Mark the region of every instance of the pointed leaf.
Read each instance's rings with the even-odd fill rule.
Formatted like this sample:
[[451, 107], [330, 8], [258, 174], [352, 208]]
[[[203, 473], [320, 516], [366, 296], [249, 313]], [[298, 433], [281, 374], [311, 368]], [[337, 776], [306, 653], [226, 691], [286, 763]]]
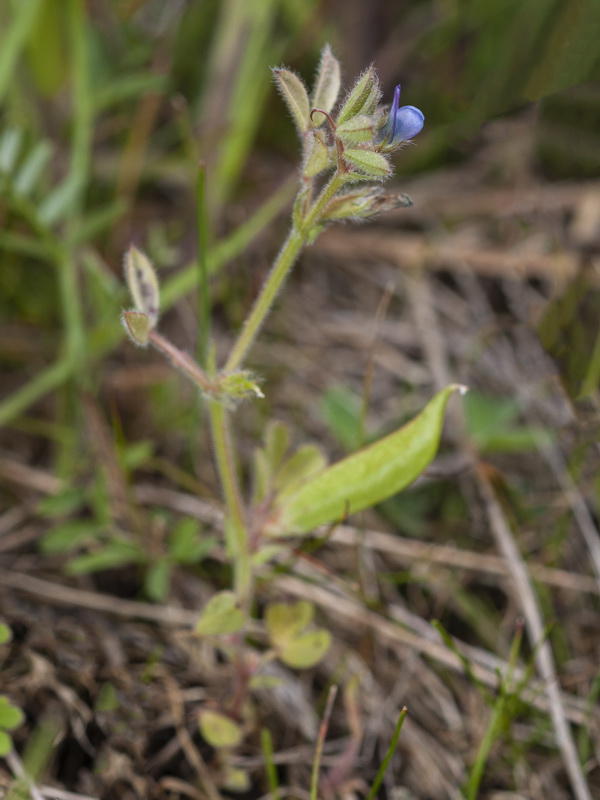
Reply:
[[446, 406], [451, 393], [464, 387], [450, 385], [436, 395], [419, 415], [399, 430], [340, 461], [312, 477], [295, 492], [278, 503], [271, 522], [267, 527], [268, 534], [276, 536], [292, 535], [309, 531], [320, 525], [342, 520], [348, 514], [355, 513], [381, 502], [407, 486], [424, 470], [434, 457], [439, 444]]
[[285, 645], [279, 652], [279, 657], [286, 665], [296, 669], [302, 669], [309, 668], [317, 664], [325, 654], [330, 645], [331, 639], [329, 632], [323, 629], [318, 629], [297, 637]]
[[200, 732], [208, 744], [215, 748], [230, 748], [235, 747], [242, 741], [242, 729], [236, 722], [226, 715], [216, 711], [210, 710], [205, 710], [200, 712], [199, 717], [199, 726]]
[[158, 319], [160, 303], [160, 295], [157, 275], [152, 263], [144, 253], [132, 245], [126, 253], [124, 261], [124, 268], [126, 280], [137, 311], [145, 313], [148, 317], [150, 328], [154, 328]]
[[304, 176], [309, 177], [314, 177], [326, 169], [331, 165], [329, 148], [321, 131], [317, 131], [306, 134], [310, 137], [306, 143], [306, 155], [302, 171]]
[[129, 310], [123, 312], [121, 316], [121, 321], [125, 330], [132, 342], [138, 346], [143, 347], [147, 346], [152, 328], [151, 322], [147, 314], [143, 312], [135, 310]]
[[178, 563], [193, 563], [197, 558], [196, 553], [205, 549], [198, 546], [204, 543], [199, 537], [199, 525], [198, 521], [192, 518], [186, 518], [179, 521], [174, 527], [169, 537], [168, 551], [171, 558]]
[[[327, 43], [323, 49], [315, 83], [312, 100], [312, 107], [321, 109], [330, 114], [336, 102], [339, 94], [341, 83], [341, 76], [340, 65], [337, 59], [333, 55], [330, 47]], [[321, 123], [317, 122], [317, 127], [325, 120], [322, 118]]]
[[224, 591], [215, 595], [208, 601], [196, 626], [196, 633], [203, 635], [231, 634], [237, 632], [243, 627], [245, 620], [244, 614], [238, 605], [236, 596], [232, 592]]
[[345, 142], [356, 144], [373, 140], [374, 130], [374, 125], [372, 117], [364, 115], [358, 115], [341, 124], [336, 127], [336, 135]]
[[302, 134], [308, 129], [310, 121], [309, 115], [310, 111], [308, 94], [303, 82], [295, 73], [289, 70], [280, 68], [275, 68], [273, 72], [277, 86], [300, 133]]
[[142, 563], [145, 559], [146, 555], [139, 545], [130, 542], [119, 540], [112, 540], [97, 551], [79, 556], [70, 561], [65, 568], [66, 574], [73, 575], [88, 574], [109, 569], [117, 568], [125, 565]]
[[374, 179], [387, 177], [391, 174], [392, 170], [390, 165], [386, 158], [381, 154], [373, 151], [357, 149], [346, 149], [344, 152], [344, 159], [351, 164], [353, 168], [358, 170], [365, 175]]
[[299, 601], [293, 604], [273, 603], [267, 606], [265, 613], [265, 622], [270, 639], [274, 645], [281, 646], [293, 639], [311, 622], [314, 614], [314, 606], [309, 601]]
[[346, 99], [338, 115], [336, 122], [340, 124], [353, 117], [359, 114], [363, 114], [368, 115], [374, 113], [376, 107], [379, 101], [380, 95], [379, 81], [372, 65], [361, 75]]
[[63, 553], [73, 549], [82, 544], [96, 540], [105, 532], [105, 527], [93, 520], [71, 520], [54, 527], [47, 531], [42, 537], [40, 544], [40, 549], [47, 554]]

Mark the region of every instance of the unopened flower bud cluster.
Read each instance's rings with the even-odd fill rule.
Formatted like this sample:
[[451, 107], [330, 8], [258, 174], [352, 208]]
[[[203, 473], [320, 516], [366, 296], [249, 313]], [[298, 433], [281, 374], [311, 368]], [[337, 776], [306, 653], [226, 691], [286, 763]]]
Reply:
[[[388, 179], [392, 173], [390, 158], [405, 142], [418, 134], [424, 126], [424, 114], [412, 105], [400, 106], [400, 86], [396, 87], [391, 108], [380, 105], [382, 95], [378, 77], [372, 65], [363, 73], [334, 113], [339, 97], [341, 85], [339, 64], [327, 45], [323, 51], [313, 91], [310, 96], [302, 80], [288, 69], [275, 69], [274, 74], [277, 85], [294, 120], [302, 141], [303, 151], [301, 178], [306, 190], [301, 198], [305, 208], [311, 202], [314, 179], [335, 168], [345, 184]], [[320, 222], [337, 219], [366, 217], [399, 205], [407, 205], [405, 196], [401, 200], [382, 193], [380, 188], [371, 186], [337, 193], [321, 216]]]

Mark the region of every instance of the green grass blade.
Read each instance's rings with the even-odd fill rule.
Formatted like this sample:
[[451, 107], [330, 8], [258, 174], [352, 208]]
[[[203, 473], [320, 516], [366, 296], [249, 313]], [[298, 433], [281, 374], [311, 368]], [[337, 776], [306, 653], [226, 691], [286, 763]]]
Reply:
[[13, 79], [15, 65], [34, 25], [41, 5], [41, 0], [23, 0], [13, 6], [15, 10], [11, 25], [0, 43], [0, 103], [4, 100], [5, 94]]
[[390, 762], [395, 752], [400, 733], [408, 710], [405, 706], [401, 712], [396, 725], [393, 736], [383, 761], [380, 766], [374, 781], [368, 794], [365, 800], [374, 800], [378, 790], [382, 782]]

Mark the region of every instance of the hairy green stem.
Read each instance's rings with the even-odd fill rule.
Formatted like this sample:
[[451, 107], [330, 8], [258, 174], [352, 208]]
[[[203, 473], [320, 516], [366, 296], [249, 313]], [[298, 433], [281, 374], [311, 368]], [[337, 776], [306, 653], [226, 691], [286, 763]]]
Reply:
[[217, 467], [227, 509], [227, 524], [230, 528], [229, 542], [233, 552], [234, 574], [234, 588], [242, 606], [247, 606], [250, 601], [252, 578], [248, 534], [244, 510], [238, 483], [226, 409], [218, 401], [210, 400], [208, 404]]
[[155, 348], [164, 355], [192, 381], [203, 393], [210, 393], [214, 388], [211, 380], [201, 367], [186, 353], [178, 348], [155, 330], [152, 330], [149, 335], [148, 340]]
[[254, 341], [267, 315], [278, 292], [306, 241], [306, 235], [293, 227], [274, 264], [267, 280], [260, 294], [224, 367], [225, 372], [235, 371], [240, 365]]
[[305, 217], [298, 226], [292, 227], [286, 241], [281, 249], [261, 292], [224, 367], [224, 372], [230, 372], [239, 368], [253, 343], [281, 287], [300, 252], [310, 237], [321, 215], [329, 202], [344, 184], [346, 179], [344, 174], [336, 171], [330, 180], [324, 187]]
[[299, 226], [307, 239], [310, 235], [313, 228], [319, 221], [321, 215], [330, 201], [347, 182], [347, 178], [346, 174], [338, 170], [336, 170], [328, 183], [324, 186], [319, 195], [314, 202], [305, 218]]

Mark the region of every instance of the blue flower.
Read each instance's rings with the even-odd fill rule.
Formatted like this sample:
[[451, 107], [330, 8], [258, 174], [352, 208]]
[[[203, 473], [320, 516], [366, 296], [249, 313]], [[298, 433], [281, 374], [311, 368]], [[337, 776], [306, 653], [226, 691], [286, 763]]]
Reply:
[[381, 129], [378, 137], [383, 149], [391, 149], [405, 141], [414, 137], [422, 130], [424, 123], [424, 114], [417, 108], [411, 105], [399, 107], [401, 86], [397, 85], [395, 89], [393, 101], [388, 118]]

